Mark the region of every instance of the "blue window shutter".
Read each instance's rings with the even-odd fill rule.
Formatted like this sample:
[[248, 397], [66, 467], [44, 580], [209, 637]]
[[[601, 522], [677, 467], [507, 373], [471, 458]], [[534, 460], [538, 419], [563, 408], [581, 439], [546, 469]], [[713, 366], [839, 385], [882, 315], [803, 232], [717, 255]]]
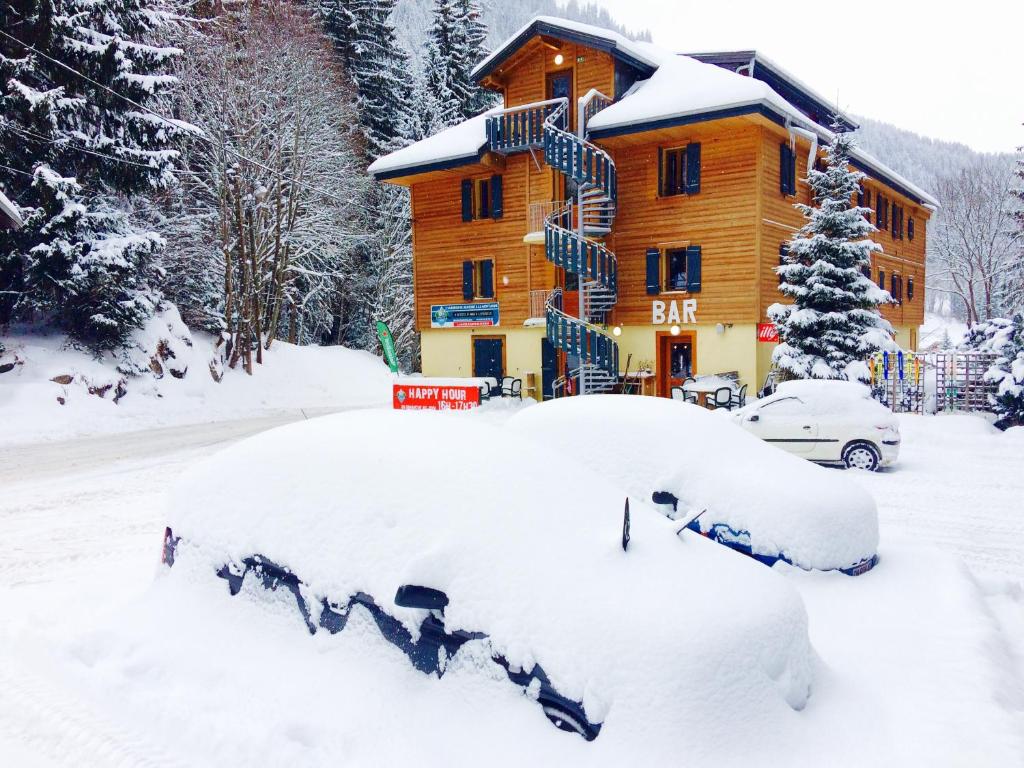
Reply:
[[908, 277], [907, 284], [907, 296], [908, 300], [912, 300], [914, 296], [914, 277], [910, 276], [912, 277]]
[[661, 254], [659, 249], [655, 248], [649, 248], [646, 253], [646, 291], [648, 295], [658, 295], [660, 292], [660, 266]]
[[481, 292], [480, 294], [482, 298], [494, 298], [494, 286], [493, 275], [494, 261], [489, 259], [479, 262], [481, 274], [480, 280], [481, 286]]
[[687, 259], [687, 291], [692, 293], [701, 292], [701, 246], [697, 245], [692, 245], [687, 247], [686, 253]]
[[912, 216], [908, 218], [907, 229], [908, 238], [913, 242], [915, 235], [915, 221]]
[[659, 147], [658, 152], [658, 186], [657, 195], [662, 197], [665, 193], [665, 154], [664, 149]]
[[787, 142], [780, 144], [780, 190], [783, 195], [787, 195], [791, 194], [790, 183], [790, 177], [792, 162], [792, 152]]
[[687, 146], [686, 153], [686, 190], [687, 194], [699, 194], [701, 185], [701, 143], [692, 143]]
[[499, 219], [503, 217], [503, 178], [500, 174], [491, 177], [491, 214], [494, 219]]
[[461, 186], [462, 221], [466, 222], [471, 221], [473, 217], [473, 184], [472, 180], [467, 179], [462, 181]]
[[878, 286], [884, 290], [885, 288], [885, 274], [884, 270], [879, 270], [878, 277]]
[[468, 301], [474, 299], [474, 264], [472, 260], [467, 260], [462, 263], [463, 273], [463, 298]]

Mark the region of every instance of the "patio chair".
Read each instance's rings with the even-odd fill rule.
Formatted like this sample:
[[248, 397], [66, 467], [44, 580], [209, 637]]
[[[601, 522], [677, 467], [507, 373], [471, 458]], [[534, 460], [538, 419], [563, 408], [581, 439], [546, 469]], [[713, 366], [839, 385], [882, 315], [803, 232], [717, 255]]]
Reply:
[[706, 405], [711, 410], [723, 408], [727, 410], [732, 410], [732, 404], [733, 392], [732, 388], [725, 386], [715, 390], [712, 396], [707, 399]]
[[733, 394], [731, 398], [731, 408], [741, 408], [745, 406], [746, 402], [746, 397], [747, 385], [745, 384], [740, 387], [737, 393]]
[[522, 379], [510, 377], [505, 377], [502, 382], [502, 396], [522, 400]]
[[[696, 392], [691, 392], [687, 391], [681, 386], [673, 386], [670, 392], [671, 399], [678, 400], [694, 404], [698, 404], [698, 396]], [[687, 381], [693, 381], [692, 379]]]
[[490, 397], [498, 396], [504, 397], [508, 395], [508, 391], [510, 390], [513, 377], [509, 376], [506, 376], [501, 378], [499, 382], [495, 386], [491, 388]]

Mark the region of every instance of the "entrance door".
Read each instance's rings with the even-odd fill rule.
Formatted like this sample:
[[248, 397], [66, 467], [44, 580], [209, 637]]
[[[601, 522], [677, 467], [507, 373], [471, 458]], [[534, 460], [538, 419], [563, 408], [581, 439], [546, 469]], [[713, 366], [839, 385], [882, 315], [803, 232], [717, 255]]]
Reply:
[[480, 336], [473, 338], [473, 376], [478, 377], [493, 377], [500, 383], [504, 375], [504, 337], [488, 337]]
[[541, 340], [542, 372], [542, 400], [548, 400], [553, 398], [553, 392], [552, 385], [554, 381], [558, 376], [558, 369], [557, 350], [546, 337]]
[[664, 397], [671, 397], [671, 387], [682, 386], [684, 380], [694, 376], [695, 372], [694, 345], [692, 335], [681, 334], [677, 336], [667, 335], [660, 337], [657, 363], [658, 373], [658, 395]]
[[547, 75], [547, 99], [564, 98], [568, 99], [568, 109], [566, 115], [567, 122], [566, 125], [568, 130], [572, 131], [573, 125], [573, 107], [574, 107], [572, 95], [573, 89], [573, 70], [565, 70]]

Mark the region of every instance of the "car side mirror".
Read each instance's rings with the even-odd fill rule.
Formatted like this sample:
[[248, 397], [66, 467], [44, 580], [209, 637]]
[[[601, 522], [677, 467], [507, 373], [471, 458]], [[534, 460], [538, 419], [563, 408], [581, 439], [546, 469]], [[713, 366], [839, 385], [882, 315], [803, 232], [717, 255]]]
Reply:
[[761, 419], [760, 418], [758, 414], [753, 414], [748, 417], [747, 421], [750, 422], [757, 422]]
[[394, 601], [399, 607], [417, 608], [435, 610], [442, 610], [450, 603], [447, 595], [442, 591], [418, 585], [403, 585], [398, 588]]

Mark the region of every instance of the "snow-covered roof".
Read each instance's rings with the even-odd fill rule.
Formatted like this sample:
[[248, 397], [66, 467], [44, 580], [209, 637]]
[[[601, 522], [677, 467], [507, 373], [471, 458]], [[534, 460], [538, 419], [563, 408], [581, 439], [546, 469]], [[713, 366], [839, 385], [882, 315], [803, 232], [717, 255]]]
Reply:
[[641, 68], [657, 68], [665, 56], [672, 55], [663, 49], [647, 50], [641, 45], [612, 30], [557, 17], [538, 15], [525, 24], [476, 66], [470, 75], [475, 79], [480, 79], [492, 71], [530, 39], [536, 35], [545, 34], [561, 35], [590, 47], [606, 50]]
[[0, 225], [7, 227], [16, 229], [21, 227], [24, 223], [20, 215], [18, 210], [10, 200], [0, 191]]
[[[594, 139], [717, 118], [760, 112], [780, 123], [813, 131], [825, 143], [833, 136], [828, 127], [816, 122], [764, 81], [645, 42], [632, 41], [611, 30], [549, 16], [537, 16], [519, 30], [473, 69], [473, 77], [479, 81], [533, 37], [540, 34], [564, 37], [608, 52], [649, 76], [637, 83], [613, 104], [595, 115], [587, 125]], [[474, 162], [486, 147], [486, 115], [481, 115], [377, 160], [368, 169], [379, 180]], [[855, 164], [868, 175], [931, 208], [939, 208], [937, 199], [863, 150], [853, 152]], [[758, 59], [784, 79], [790, 76], [760, 55]], [[791, 84], [823, 103], [827, 102], [797, 80]]]
[[378, 179], [386, 179], [401, 175], [402, 170], [420, 168], [425, 165], [430, 165], [432, 170], [441, 170], [447, 163], [453, 166], [475, 161], [486, 144], [486, 117], [497, 110], [490, 110], [378, 159], [369, 166], [368, 171]]

